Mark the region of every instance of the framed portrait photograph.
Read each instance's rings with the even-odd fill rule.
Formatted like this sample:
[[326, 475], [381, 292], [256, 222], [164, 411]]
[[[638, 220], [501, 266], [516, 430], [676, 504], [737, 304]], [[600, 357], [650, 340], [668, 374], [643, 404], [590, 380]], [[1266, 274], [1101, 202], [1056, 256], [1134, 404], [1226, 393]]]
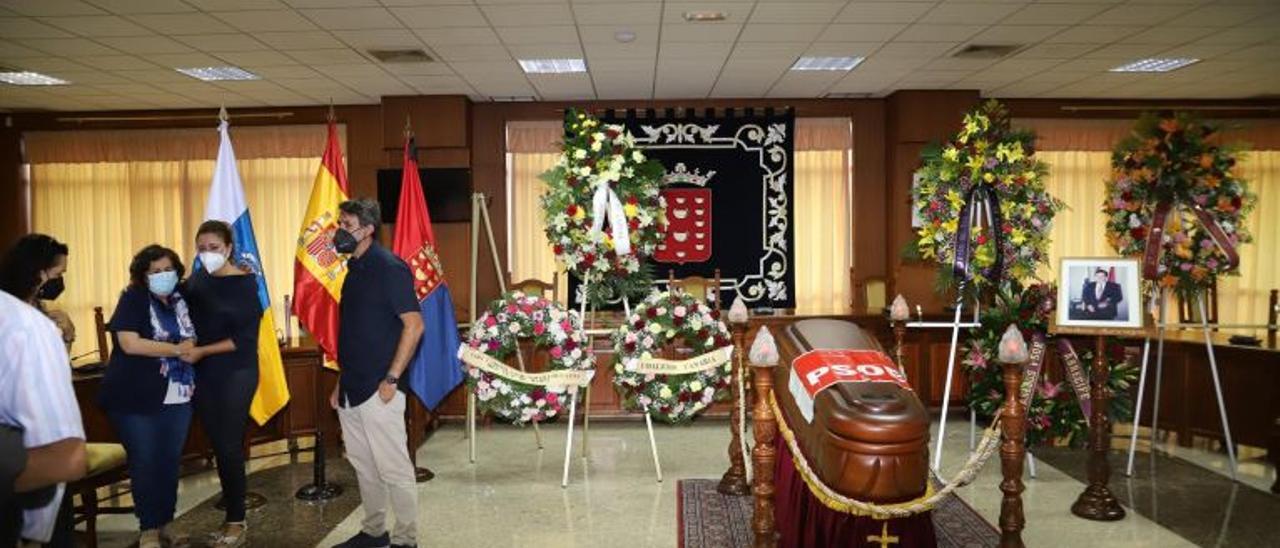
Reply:
[[1145, 329], [1145, 316], [1142, 309], [1143, 299], [1141, 289], [1140, 262], [1135, 259], [1113, 258], [1063, 258], [1060, 263], [1055, 324], [1062, 331], [1105, 333]]

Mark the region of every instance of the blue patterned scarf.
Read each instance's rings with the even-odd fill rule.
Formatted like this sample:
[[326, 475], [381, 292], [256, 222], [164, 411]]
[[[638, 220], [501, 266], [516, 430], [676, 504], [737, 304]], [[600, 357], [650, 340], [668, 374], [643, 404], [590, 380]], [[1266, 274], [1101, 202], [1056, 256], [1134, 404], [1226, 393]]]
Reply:
[[[195, 337], [195, 332], [185, 300], [178, 291], [171, 294], [167, 305], [153, 296], [150, 300], [150, 321], [154, 331], [153, 340], [175, 344]], [[194, 369], [192, 365], [176, 357], [162, 357], [160, 373], [170, 381], [178, 384], [181, 396], [190, 398], [194, 391]], [[163, 311], [161, 307], [171, 309]]]

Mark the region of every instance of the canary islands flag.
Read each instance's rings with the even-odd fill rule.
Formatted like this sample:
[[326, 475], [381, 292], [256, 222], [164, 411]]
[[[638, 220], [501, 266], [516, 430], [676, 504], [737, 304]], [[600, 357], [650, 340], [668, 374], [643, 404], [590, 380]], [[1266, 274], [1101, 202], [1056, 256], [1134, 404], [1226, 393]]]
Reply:
[[295, 265], [293, 310], [300, 323], [313, 337], [323, 352], [325, 365], [337, 369], [338, 305], [346, 273], [345, 263], [335, 250], [332, 240], [338, 222], [339, 204], [348, 199], [346, 175], [335, 122], [331, 119], [328, 125], [328, 139], [314, 183], [298, 238]]
[[287, 404], [289, 396], [263, 268], [228, 131], [228, 122], [224, 119], [219, 123], [220, 144], [205, 214], [205, 220], [216, 219], [227, 223], [232, 227], [236, 263], [243, 268], [250, 268], [256, 277], [260, 304], [262, 309], [258, 341], [259, 382], [250, 409], [250, 415], [261, 425]]
[[414, 285], [425, 327], [422, 340], [408, 368], [408, 385], [428, 409], [434, 409], [463, 379], [457, 352], [459, 340], [453, 306], [436, 249], [436, 242], [418, 172], [414, 142], [411, 136], [404, 145], [402, 184], [393, 239], [393, 251], [409, 265], [414, 277]]

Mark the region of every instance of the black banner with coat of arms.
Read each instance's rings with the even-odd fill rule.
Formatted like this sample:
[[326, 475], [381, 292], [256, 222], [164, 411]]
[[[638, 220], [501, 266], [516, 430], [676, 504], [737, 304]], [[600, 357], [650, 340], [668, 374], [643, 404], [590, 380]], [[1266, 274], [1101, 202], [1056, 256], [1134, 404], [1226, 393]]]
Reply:
[[[789, 109], [736, 109], [708, 111], [607, 111], [600, 121], [606, 124], [621, 124], [635, 137], [636, 145], [650, 158], [660, 161], [666, 169], [663, 187], [669, 225], [667, 238], [650, 260], [658, 283], [664, 283], [670, 271], [677, 278], [699, 276], [711, 279], [719, 268], [725, 307], [740, 294], [750, 308], [795, 308], [793, 202], [794, 113]], [[571, 281], [570, 295], [577, 295], [576, 282]]]

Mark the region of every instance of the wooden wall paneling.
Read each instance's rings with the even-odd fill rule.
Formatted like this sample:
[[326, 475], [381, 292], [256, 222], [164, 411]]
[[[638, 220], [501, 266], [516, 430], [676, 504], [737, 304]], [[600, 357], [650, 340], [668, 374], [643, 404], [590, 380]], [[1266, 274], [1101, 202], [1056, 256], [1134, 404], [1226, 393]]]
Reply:
[[469, 147], [469, 136], [470, 100], [463, 95], [440, 96], [385, 96], [381, 98], [382, 112], [382, 148], [398, 150], [403, 144], [403, 132], [407, 115], [415, 133], [418, 147], [425, 149], [440, 148], [456, 148], [465, 149]]
[[6, 250], [20, 237], [27, 232], [30, 221], [27, 205], [27, 192], [25, 179], [22, 170], [21, 136], [19, 131], [9, 127], [12, 120], [12, 116], [4, 116], [3, 123], [0, 127], [0, 204], [6, 204], [0, 207], [0, 250]]

